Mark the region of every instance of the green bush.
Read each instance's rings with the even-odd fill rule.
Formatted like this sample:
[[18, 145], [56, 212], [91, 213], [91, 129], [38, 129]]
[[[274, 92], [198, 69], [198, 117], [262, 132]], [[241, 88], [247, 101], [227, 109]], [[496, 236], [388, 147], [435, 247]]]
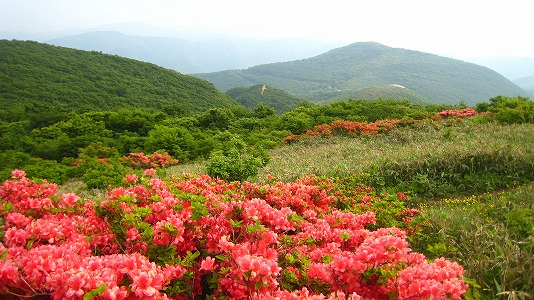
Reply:
[[261, 167], [265, 165], [264, 158], [248, 153], [241, 152], [236, 148], [229, 150], [226, 154], [221, 149], [213, 152], [207, 164], [206, 168], [208, 175], [230, 181], [243, 181], [250, 177], [257, 175]]
[[499, 122], [506, 124], [511, 124], [530, 123], [534, 122], [534, 103], [529, 98], [517, 97], [510, 97], [498, 96], [490, 99], [490, 104], [477, 104], [477, 109], [480, 111], [490, 110], [494, 114], [494, 118]]
[[236, 180], [243, 181], [252, 176], [256, 176], [261, 168], [266, 165], [269, 160], [269, 155], [267, 151], [260, 147], [256, 147], [247, 150], [244, 141], [238, 136], [225, 131], [214, 138], [219, 142], [219, 148], [212, 152], [206, 166], [208, 175], [231, 181]]
[[29, 178], [45, 179], [49, 182], [60, 184], [65, 182], [69, 176], [71, 168], [67, 165], [58, 163], [52, 160], [47, 160], [33, 157], [26, 153], [9, 150], [0, 153], [0, 181], [10, 179], [12, 170], [17, 169], [24, 170]]
[[26, 173], [29, 178], [33, 178], [46, 179], [48, 182], [60, 184], [64, 183], [68, 178], [69, 171], [69, 167], [51, 160], [34, 159], [33, 163], [26, 165], [23, 169]]
[[504, 108], [496, 111], [494, 115], [494, 119], [499, 122], [507, 124], [520, 124], [525, 122], [526, 120], [524, 116], [524, 112], [521, 110], [509, 108]]
[[89, 166], [88, 170], [83, 176], [83, 181], [89, 189], [100, 188], [115, 187], [120, 186], [124, 183], [125, 177], [131, 169], [125, 167], [116, 159], [110, 159], [112, 160], [101, 161], [93, 161], [88, 164]]

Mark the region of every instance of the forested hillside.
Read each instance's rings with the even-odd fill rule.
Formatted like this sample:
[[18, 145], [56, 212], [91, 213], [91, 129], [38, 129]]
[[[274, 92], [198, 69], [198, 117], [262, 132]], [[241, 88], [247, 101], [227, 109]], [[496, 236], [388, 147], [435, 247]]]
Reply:
[[243, 87], [233, 88], [225, 93], [237, 102], [248, 108], [253, 109], [260, 105], [268, 106], [274, 108], [277, 113], [282, 113], [288, 111], [297, 107], [299, 103], [303, 101], [303, 99], [297, 97], [289, 94], [287, 92], [264, 85], [256, 85], [249, 87]]
[[242, 70], [237, 70], [195, 75], [211, 82], [219, 89], [225, 91], [234, 87], [266, 84], [307, 99], [318, 100], [348, 98], [356, 98], [359, 90], [377, 85], [396, 84], [401, 85], [419, 94], [433, 102], [454, 104], [464, 101], [470, 106], [498, 95], [515, 96], [527, 94], [523, 90], [501, 75], [485, 67], [457, 60], [421, 52], [388, 47], [377, 43], [368, 42], [364, 43], [356, 43], [336, 49], [312, 58], [282, 63], [261, 65]]
[[85, 112], [90, 111], [115, 110], [119, 108], [137, 108], [173, 111], [180, 114], [201, 112], [216, 107], [234, 107], [239, 105], [216, 89], [208, 82], [151, 64], [106, 54], [76, 50], [27, 41], [14, 41], [0, 40], [0, 107], [0, 120], [9, 121], [47, 119], [42, 122], [47, 122], [64, 116], [69, 111]]

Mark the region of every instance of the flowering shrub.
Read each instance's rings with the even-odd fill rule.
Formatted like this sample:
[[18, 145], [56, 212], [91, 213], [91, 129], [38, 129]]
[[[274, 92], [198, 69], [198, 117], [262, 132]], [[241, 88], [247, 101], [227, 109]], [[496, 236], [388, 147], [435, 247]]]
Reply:
[[[357, 122], [345, 120], [336, 120], [329, 124], [324, 124], [316, 125], [313, 129], [307, 130], [304, 134], [298, 135], [292, 135], [285, 137], [282, 141], [286, 143], [292, 143], [300, 140], [306, 137], [313, 136], [330, 136], [336, 134], [352, 133], [353, 134], [378, 134], [386, 132], [394, 128], [411, 125], [415, 123], [432, 122], [438, 122], [443, 118], [447, 118], [451, 116], [462, 118], [474, 116], [478, 114], [473, 108], [466, 108], [459, 110], [444, 110], [431, 117], [424, 120], [414, 120], [410, 118], [406, 118], [401, 120], [395, 119], [380, 120], [375, 122]], [[491, 117], [493, 115], [487, 115]]]
[[438, 115], [444, 118], [451, 116], [463, 117], [467, 117], [477, 115], [477, 111], [471, 108], [464, 108], [466, 109], [456, 110], [445, 110], [438, 113]]
[[[13, 176], [0, 187], [0, 218], [5, 234], [0, 240], [0, 295], [30, 298], [77, 299], [97, 297], [101, 299], [229, 299], [458, 299], [468, 289], [463, 280], [463, 267], [442, 258], [429, 262], [422, 254], [411, 252], [407, 239], [409, 232], [400, 227], [377, 227], [378, 219], [372, 207], [380, 201], [370, 188], [358, 184], [352, 189], [329, 180], [309, 177], [290, 183], [255, 184], [247, 182], [225, 182], [206, 176], [186, 176], [166, 182], [150, 173], [150, 177], [129, 177], [130, 186], [110, 190], [106, 199], [99, 204], [72, 194], [56, 195], [56, 184], [30, 182], [22, 171], [14, 171]], [[417, 212], [402, 213], [403, 222], [409, 222]], [[405, 199], [404, 194], [398, 194], [396, 199]]]
[[142, 152], [138, 153], [132, 153], [128, 156], [121, 158], [122, 163], [131, 167], [135, 169], [143, 169], [161, 167], [165, 167], [177, 164], [178, 160], [174, 159], [166, 152], [163, 153], [155, 152], [152, 154], [146, 155]]

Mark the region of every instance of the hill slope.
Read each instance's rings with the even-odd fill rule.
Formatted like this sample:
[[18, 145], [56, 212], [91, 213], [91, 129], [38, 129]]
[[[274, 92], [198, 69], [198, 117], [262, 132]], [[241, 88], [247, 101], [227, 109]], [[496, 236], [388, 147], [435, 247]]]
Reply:
[[212, 38], [207, 40], [189, 40], [188, 38], [145, 36], [130, 35], [112, 31], [98, 31], [57, 38], [46, 42], [50, 44], [84, 50], [94, 50], [149, 62], [184, 73], [214, 72], [223, 70], [244, 68], [260, 64], [298, 59], [317, 55], [332, 48], [332, 44], [303, 40], [268, 40], [234, 39], [223, 37]]
[[408, 100], [413, 103], [417, 104], [426, 105], [433, 103], [425, 97], [401, 85], [395, 84], [387, 84], [385, 85], [375, 85], [363, 88], [356, 91], [351, 91], [341, 92], [342, 98], [351, 99], [376, 100], [374, 99], [404, 99]]
[[277, 113], [283, 113], [292, 109], [296, 108], [303, 99], [293, 96], [286, 92], [278, 89], [275, 89], [269, 86], [261, 85], [255, 85], [251, 87], [242, 87], [234, 88], [226, 92], [227, 95], [240, 104], [248, 108], [252, 109], [261, 104], [275, 109]]
[[204, 111], [214, 107], [233, 107], [239, 105], [216, 89], [208, 82], [151, 64], [115, 56], [65, 48], [32, 42], [0, 40], [0, 107], [0, 120], [14, 121], [21, 119], [30, 111], [71, 111], [112, 110], [125, 107], [146, 108], [161, 110], [168, 107], [191, 113]]
[[481, 66], [431, 54], [408, 50], [388, 47], [377, 43], [366, 42], [356, 43], [336, 49], [312, 58], [290, 62], [261, 65], [246, 69], [194, 75], [212, 82], [218, 88], [224, 91], [234, 87], [263, 83], [289, 92], [301, 97], [317, 100], [322, 99], [339, 99], [350, 92], [376, 85], [395, 84], [401, 85], [427, 98], [432, 102], [457, 104], [461, 99], [472, 105], [498, 95], [526, 95], [524, 91], [496, 72]]

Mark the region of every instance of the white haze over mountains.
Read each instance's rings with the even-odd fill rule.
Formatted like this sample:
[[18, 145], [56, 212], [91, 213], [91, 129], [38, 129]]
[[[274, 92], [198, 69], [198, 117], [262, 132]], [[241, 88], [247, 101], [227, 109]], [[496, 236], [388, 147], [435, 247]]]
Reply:
[[242, 69], [261, 64], [290, 61], [316, 56], [338, 46], [330, 43], [296, 39], [257, 40], [252, 39], [234, 38], [225, 36], [197, 35], [185, 34], [180, 37], [170, 37], [158, 36], [153, 32], [154, 36], [129, 35], [116, 31], [95, 31], [76, 35], [63, 37], [44, 41], [50, 44], [77, 49], [98, 51], [149, 62], [187, 74], [198, 73], [214, 72], [232, 69]]

